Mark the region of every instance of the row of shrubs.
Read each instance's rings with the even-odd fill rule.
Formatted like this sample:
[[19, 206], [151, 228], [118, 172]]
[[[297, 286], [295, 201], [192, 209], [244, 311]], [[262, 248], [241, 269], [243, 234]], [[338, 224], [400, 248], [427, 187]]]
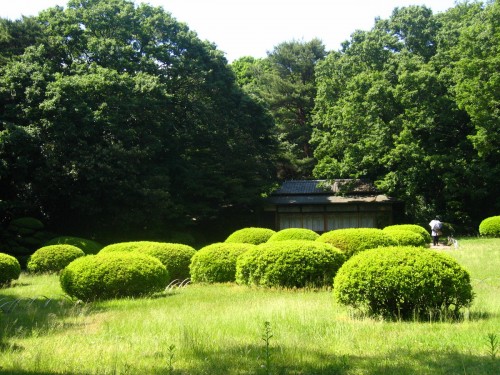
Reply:
[[[424, 248], [430, 241], [430, 236], [424, 228], [414, 225], [399, 225], [380, 229], [364, 228], [335, 230], [321, 235], [306, 229], [292, 228], [277, 232], [263, 228], [245, 228], [230, 235], [225, 242], [209, 245], [198, 251], [188, 245], [140, 241], [109, 245], [99, 250], [88, 250], [99, 254], [85, 256], [85, 251], [69, 243], [45, 246], [33, 254], [28, 263], [28, 272], [60, 272], [61, 286], [67, 294], [81, 299], [110, 298], [126, 296], [138, 296], [162, 291], [171, 280], [191, 277], [193, 282], [236, 282], [240, 284], [274, 287], [331, 287], [333, 278], [335, 298], [341, 303], [363, 308], [374, 314], [406, 316], [432, 309], [454, 306], [453, 312], [473, 300], [469, 274], [451, 258]], [[15, 258], [2, 254], [0, 258], [1, 276], [0, 283], [6, 283], [19, 277], [20, 267], [15, 265]], [[4, 264], [8, 264], [9, 272], [4, 272]]]

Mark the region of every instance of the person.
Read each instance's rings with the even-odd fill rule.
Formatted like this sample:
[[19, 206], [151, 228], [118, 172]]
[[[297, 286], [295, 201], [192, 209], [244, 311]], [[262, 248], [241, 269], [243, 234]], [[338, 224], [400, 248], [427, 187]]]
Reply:
[[442, 223], [439, 216], [436, 216], [429, 224], [429, 225], [431, 229], [431, 234], [433, 241], [433, 245], [436, 246], [439, 244], [439, 237], [441, 234]]

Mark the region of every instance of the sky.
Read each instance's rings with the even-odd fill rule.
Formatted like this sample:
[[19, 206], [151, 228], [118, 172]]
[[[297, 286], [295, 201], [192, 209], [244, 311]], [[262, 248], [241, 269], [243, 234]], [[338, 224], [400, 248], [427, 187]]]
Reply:
[[[314, 38], [321, 39], [328, 51], [340, 49], [342, 42], [348, 39], [355, 30], [369, 30], [373, 27], [376, 16], [384, 19], [389, 18], [394, 8], [412, 5], [424, 5], [432, 9], [434, 13], [443, 12], [455, 6], [455, 0], [274, 0], [135, 0], [136, 4], [143, 2], [162, 7], [180, 22], [184, 23], [202, 39], [216, 44], [217, 48], [224, 52], [229, 62], [244, 56], [263, 57], [276, 46], [283, 42], [294, 41], [309, 41]], [[0, 0], [0, 17], [14, 19], [38, 14], [42, 10], [58, 5], [63, 6], [67, 5], [67, 0]]]

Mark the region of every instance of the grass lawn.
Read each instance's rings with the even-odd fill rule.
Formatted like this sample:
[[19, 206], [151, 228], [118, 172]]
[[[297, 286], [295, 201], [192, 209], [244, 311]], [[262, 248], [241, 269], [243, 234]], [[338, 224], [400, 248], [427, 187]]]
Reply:
[[364, 317], [334, 302], [331, 290], [283, 290], [251, 288], [230, 284], [208, 285], [190, 285], [155, 298], [118, 300], [90, 303], [75, 302], [64, 296], [55, 275], [30, 276], [24, 274], [11, 287], [0, 290], [0, 374], [293, 374], [500, 374], [500, 239], [461, 239], [459, 249], [435, 250], [449, 253], [470, 271], [476, 298], [461, 322], [426, 321], [422, 322], [390, 322]]

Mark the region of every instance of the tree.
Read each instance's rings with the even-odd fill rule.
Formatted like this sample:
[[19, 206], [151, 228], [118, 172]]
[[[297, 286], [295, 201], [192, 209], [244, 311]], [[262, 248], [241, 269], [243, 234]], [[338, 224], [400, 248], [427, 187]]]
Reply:
[[[239, 89], [223, 55], [212, 44], [202, 41], [183, 24], [179, 23], [162, 9], [143, 4], [137, 7], [129, 0], [71, 0], [66, 9], [58, 7], [46, 10], [36, 18], [43, 34], [44, 45], [36, 44], [3, 66], [0, 81], [0, 103], [2, 118], [0, 155], [3, 186], [8, 187], [9, 199], [39, 210], [55, 228], [75, 227], [85, 231], [142, 233], [172, 226], [184, 226], [218, 216], [228, 207], [249, 207], [266, 187], [270, 177], [269, 153], [274, 151], [271, 133], [272, 122], [262, 107]], [[32, 172], [18, 174], [18, 170]]]
[[[460, 54], [454, 52], [454, 41], [462, 40], [467, 34], [465, 30], [480, 9], [477, 4], [463, 4], [443, 15], [433, 16], [426, 7], [412, 7], [396, 9], [389, 20], [377, 20], [372, 30], [355, 32], [340, 52], [330, 54], [317, 68], [318, 93], [316, 99], [314, 130], [312, 139], [318, 163], [314, 171], [315, 177], [330, 178], [363, 176], [374, 180], [382, 190], [404, 201], [409, 219], [425, 224], [431, 215], [441, 212], [447, 221], [473, 227], [479, 218], [478, 206], [485, 210], [485, 201], [494, 199], [493, 195], [484, 193], [485, 188], [493, 192], [497, 191], [493, 180], [498, 178], [498, 169], [484, 168], [473, 148], [478, 146], [471, 111], [465, 111], [455, 88], [456, 77], [461, 76], [453, 69], [462, 67]], [[483, 91], [486, 97], [492, 97], [489, 88]], [[491, 111], [494, 107], [491, 102], [485, 108]], [[465, 97], [473, 103], [470, 92]], [[490, 55], [496, 56], [495, 50], [489, 50]]]
[[294, 41], [281, 43], [268, 53], [267, 58], [262, 60], [241, 59], [233, 63], [234, 69], [238, 74], [239, 80], [247, 92], [260, 98], [267, 106], [276, 124], [275, 132], [280, 145], [280, 153], [275, 162], [279, 178], [306, 178], [311, 176], [311, 172], [314, 165], [313, 151], [310, 145], [312, 114], [316, 92], [315, 73], [315, 65], [326, 56], [325, 46], [317, 38], [307, 42]]

